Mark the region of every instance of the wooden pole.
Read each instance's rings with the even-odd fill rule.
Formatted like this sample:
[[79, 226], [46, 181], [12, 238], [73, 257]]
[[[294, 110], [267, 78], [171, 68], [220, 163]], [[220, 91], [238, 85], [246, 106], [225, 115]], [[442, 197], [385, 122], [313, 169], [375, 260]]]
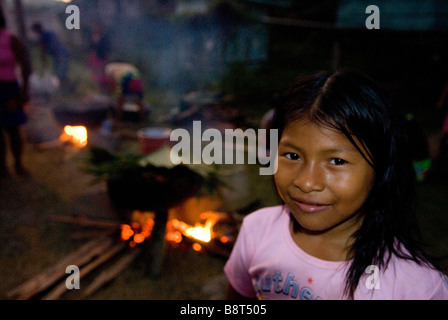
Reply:
[[162, 273], [163, 263], [164, 259], [165, 241], [166, 226], [168, 217], [168, 209], [162, 209], [157, 211], [154, 220], [154, 226], [150, 238], [144, 243], [145, 247], [144, 254], [144, 259], [147, 265], [146, 273], [151, 277], [156, 278], [160, 277]]
[[88, 227], [98, 228], [113, 229], [119, 229], [121, 224], [119, 221], [103, 220], [92, 219], [85, 217], [75, 217], [67, 216], [53, 215], [49, 215], [45, 218], [54, 222], [59, 222], [73, 224]]
[[18, 31], [19, 38], [21, 39], [23, 45], [27, 48], [28, 48], [27, 36], [26, 32], [24, 15], [24, 11], [23, 7], [22, 0], [15, 0], [14, 3], [15, 13], [16, 23]]

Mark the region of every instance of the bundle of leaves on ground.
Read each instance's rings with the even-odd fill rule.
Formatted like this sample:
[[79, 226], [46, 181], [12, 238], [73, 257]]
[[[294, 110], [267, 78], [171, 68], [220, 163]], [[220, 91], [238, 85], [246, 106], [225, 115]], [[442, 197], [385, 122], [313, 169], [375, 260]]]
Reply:
[[163, 147], [148, 155], [142, 155], [116, 154], [100, 147], [92, 146], [89, 151], [89, 155], [86, 160], [85, 171], [96, 176], [98, 181], [106, 181], [110, 198], [116, 206], [127, 209], [152, 210], [158, 210], [175, 206], [191, 196], [206, 194], [217, 194], [224, 183], [218, 177], [217, 168], [212, 166], [192, 165], [173, 165], [169, 159], [169, 148]]

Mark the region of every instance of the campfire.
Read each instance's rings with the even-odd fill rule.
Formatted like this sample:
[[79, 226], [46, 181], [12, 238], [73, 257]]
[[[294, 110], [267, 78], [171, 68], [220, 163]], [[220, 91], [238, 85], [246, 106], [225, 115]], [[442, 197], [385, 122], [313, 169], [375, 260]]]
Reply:
[[[216, 251], [216, 243], [223, 245], [230, 245], [234, 238], [235, 226], [229, 223], [229, 216], [227, 213], [212, 211], [207, 211], [200, 214], [200, 221], [193, 226], [174, 218], [169, 220], [166, 225], [166, 229], [165, 240], [172, 245], [175, 246], [183, 242], [192, 242], [191, 248], [196, 251], [201, 251], [203, 247], [209, 247], [211, 251]], [[129, 224], [121, 224], [120, 229], [121, 229], [120, 238], [124, 241], [128, 241], [130, 247], [134, 247], [150, 237], [154, 224], [155, 213], [145, 211], [135, 210], [132, 214], [132, 222]], [[219, 250], [219, 254], [223, 255], [227, 255], [223, 250]], [[219, 228], [219, 224], [226, 226]]]
[[[200, 218], [203, 223], [198, 222], [193, 226], [187, 224], [177, 219], [173, 219], [168, 222], [167, 229], [167, 240], [175, 239], [175, 242], [179, 243], [185, 238], [194, 242], [192, 248], [196, 251], [200, 251], [204, 245], [205, 246], [216, 253], [216, 246], [219, 245], [224, 246], [233, 243], [236, 231], [235, 227], [227, 213], [214, 211], [207, 211], [200, 214]], [[178, 236], [174, 236], [172, 235], [180, 232], [181, 234], [180, 242]], [[227, 257], [227, 252], [222, 254]]]
[[[57, 299], [67, 291], [65, 280], [67, 266], [74, 265], [79, 268], [80, 278], [101, 267], [105, 269], [87, 287], [83, 286], [82, 297], [87, 297], [112, 280], [138, 257], [143, 261], [146, 275], [153, 277], [159, 277], [163, 271], [165, 243], [177, 250], [194, 250], [201, 254], [210, 254], [227, 258], [235, 241], [240, 221], [235, 215], [218, 211], [220, 201], [211, 200], [203, 201], [205, 199], [216, 199], [219, 192], [224, 186], [214, 167], [188, 166], [182, 165], [164, 166], [169, 149], [162, 147], [148, 156], [121, 154], [115, 154], [98, 147], [91, 147], [84, 170], [96, 176], [98, 181], [105, 181], [109, 198], [122, 217], [119, 221], [101, 221], [80, 217], [50, 216], [51, 220], [102, 229], [90, 232], [90, 240], [79, 248], [61, 259], [57, 264], [38, 274], [9, 292], [7, 296], [13, 299], [28, 299], [37, 297], [43, 299]], [[65, 139], [82, 148], [87, 144], [87, 130], [83, 128], [67, 126], [61, 139]]]
[[66, 125], [64, 128], [63, 133], [60, 135], [59, 140], [63, 142], [70, 142], [77, 146], [81, 148], [85, 147], [87, 144], [88, 138], [87, 131], [86, 127], [82, 126], [74, 126]]
[[[149, 248], [143, 244], [150, 240], [154, 231], [155, 221], [155, 213], [150, 211], [133, 210], [130, 223], [121, 223], [110, 221], [95, 220], [84, 217], [75, 217], [55, 215], [47, 217], [50, 221], [74, 224], [74, 225], [95, 228], [95, 230], [86, 232], [85, 236], [93, 238], [73, 252], [60, 259], [58, 263], [31, 278], [7, 293], [8, 298], [19, 300], [37, 298], [47, 300], [59, 299], [67, 290], [65, 279], [67, 266], [74, 265], [80, 268], [80, 274], [81, 278], [107, 264], [110, 265], [103, 271], [88, 285], [83, 289], [82, 297], [86, 298], [119, 275], [124, 270], [139, 256]], [[180, 250], [192, 250], [206, 254], [216, 255], [227, 258], [229, 256], [236, 237], [239, 223], [234, 216], [227, 213], [215, 211], [204, 211], [199, 216], [200, 220], [193, 225], [191, 225], [176, 218], [169, 219], [166, 224], [164, 240], [170, 247]], [[158, 251], [159, 256], [164, 254]]]

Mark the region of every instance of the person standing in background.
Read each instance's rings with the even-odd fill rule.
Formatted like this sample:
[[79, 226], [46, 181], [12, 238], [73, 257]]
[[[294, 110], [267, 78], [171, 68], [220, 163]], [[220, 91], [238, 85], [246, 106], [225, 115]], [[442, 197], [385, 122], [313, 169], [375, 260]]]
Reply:
[[117, 120], [118, 122], [122, 121], [124, 103], [128, 99], [133, 99], [134, 103], [138, 106], [138, 111], [140, 120], [144, 120], [144, 115], [145, 113], [142, 99], [144, 91], [142, 78], [139, 70], [133, 65], [129, 63], [119, 62], [111, 62], [105, 66], [105, 74], [108, 79], [110, 87], [114, 92], [116, 101], [115, 111]]
[[90, 70], [92, 74], [92, 80], [96, 83], [100, 85], [100, 89], [106, 85], [107, 79], [104, 72], [105, 67], [109, 60], [110, 52], [111, 47], [110, 40], [107, 34], [99, 23], [93, 23], [91, 30], [91, 34], [89, 46], [88, 51], [88, 65]]
[[[15, 169], [17, 174], [24, 176], [29, 174], [22, 161], [22, 157], [24, 145], [24, 136], [21, 127], [27, 120], [24, 110], [24, 105], [28, 99], [28, 82], [31, 71], [31, 65], [25, 48], [21, 42], [12, 34], [6, 30], [6, 21], [2, 11], [0, 11], [0, 177], [10, 176], [7, 167], [7, 144], [5, 138], [5, 134], [9, 134], [10, 146], [14, 160]], [[20, 79], [16, 73], [16, 66], [20, 66], [21, 77]]]
[[44, 30], [40, 23], [34, 23], [32, 26], [32, 31], [36, 33], [39, 36], [40, 52], [44, 67], [48, 66], [48, 61], [47, 57], [51, 56], [53, 60], [53, 66], [55, 75], [59, 78], [61, 84], [61, 88], [66, 91], [69, 87], [68, 75], [70, 63], [70, 56], [69, 52], [54, 32], [48, 30]]

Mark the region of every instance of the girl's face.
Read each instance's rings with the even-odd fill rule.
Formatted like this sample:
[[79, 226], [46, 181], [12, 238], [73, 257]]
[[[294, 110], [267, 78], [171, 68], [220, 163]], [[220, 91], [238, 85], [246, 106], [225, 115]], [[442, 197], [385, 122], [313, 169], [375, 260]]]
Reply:
[[280, 139], [278, 151], [278, 169], [274, 177], [279, 194], [290, 209], [292, 214], [303, 229], [314, 232], [336, 231], [340, 230], [349, 231], [355, 227], [354, 218], [368, 196], [374, 180], [374, 170], [342, 132], [318, 125], [306, 120], [301, 119], [293, 122], [286, 126]]

